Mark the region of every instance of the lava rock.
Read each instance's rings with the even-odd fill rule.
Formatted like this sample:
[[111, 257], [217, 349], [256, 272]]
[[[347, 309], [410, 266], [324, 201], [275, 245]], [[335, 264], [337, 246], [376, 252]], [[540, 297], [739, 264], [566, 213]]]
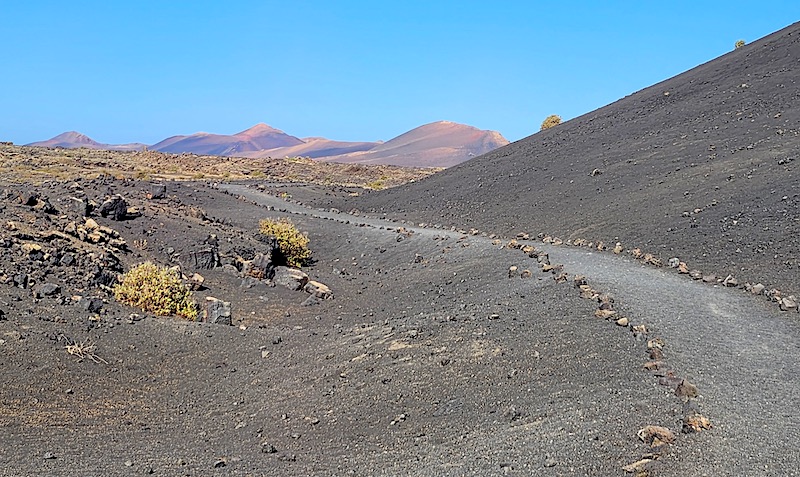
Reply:
[[114, 195], [101, 204], [99, 212], [102, 217], [110, 217], [112, 220], [119, 221], [125, 220], [127, 215], [128, 205], [124, 198], [119, 195]]
[[212, 297], [206, 297], [205, 321], [216, 324], [228, 325], [232, 325], [231, 303]]
[[303, 289], [309, 281], [308, 275], [301, 271], [302, 270], [280, 266], [274, 268], [274, 275], [272, 280], [275, 285], [283, 286], [291, 290], [295, 291]]
[[40, 298], [58, 295], [62, 291], [59, 285], [52, 283], [44, 283], [38, 287], [35, 293], [36, 298]]

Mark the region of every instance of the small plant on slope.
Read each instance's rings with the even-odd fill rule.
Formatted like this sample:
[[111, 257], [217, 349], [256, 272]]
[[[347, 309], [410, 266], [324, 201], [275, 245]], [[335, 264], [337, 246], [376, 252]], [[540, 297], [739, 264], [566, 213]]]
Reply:
[[745, 46], [746, 42], [744, 40], [740, 39], [735, 42], [735, 49], [738, 49], [744, 46]]
[[541, 126], [541, 130], [543, 130], [548, 129], [561, 123], [562, 121], [561, 117], [557, 115], [549, 115], [543, 122]]
[[294, 267], [301, 267], [307, 264], [311, 257], [311, 251], [308, 247], [309, 240], [307, 236], [299, 231], [291, 221], [285, 218], [276, 220], [274, 219], [265, 219], [260, 221], [259, 226], [259, 232], [264, 235], [275, 237], [277, 240], [279, 249], [287, 264]]
[[145, 262], [133, 268], [123, 276], [122, 282], [114, 286], [114, 296], [118, 301], [141, 309], [159, 316], [177, 315], [192, 320], [196, 320], [198, 316], [198, 307], [193, 298], [193, 294], [182, 282], [176, 272], [165, 267], [160, 267], [150, 262]]

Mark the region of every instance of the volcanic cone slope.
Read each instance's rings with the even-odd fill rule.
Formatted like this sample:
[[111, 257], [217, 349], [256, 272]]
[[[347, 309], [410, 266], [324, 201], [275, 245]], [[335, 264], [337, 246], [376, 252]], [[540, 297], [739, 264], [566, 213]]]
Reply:
[[798, 178], [800, 143], [800, 85], [796, 82], [800, 71], [800, 22], [602, 108], [509, 145], [414, 184], [350, 200], [348, 207], [504, 233], [542, 232], [566, 239], [619, 241], [629, 248], [638, 247], [666, 258], [678, 256], [693, 267], [762, 282], [769, 286], [796, 290], [800, 267], [800, 186]]

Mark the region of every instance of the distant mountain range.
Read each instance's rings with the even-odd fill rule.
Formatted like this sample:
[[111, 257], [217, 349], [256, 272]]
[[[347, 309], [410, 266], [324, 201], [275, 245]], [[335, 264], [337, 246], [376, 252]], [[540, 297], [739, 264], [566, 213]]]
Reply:
[[201, 132], [189, 135], [180, 135], [171, 137], [152, 145], [136, 143], [126, 144], [106, 144], [98, 142], [78, 132], [66, 132], [48, 140], [28, 144], [29, 146], [102, 149], [124, 151], [147, 149], [168, 153], [189, 153], [208, 155], [260, 158], [271, 157], [277, 158], [303, 156], [322, 161], [426, 167], [450, 167], [510, 143], [499, 132], [483, 130], [474, 127], [447, 121], [439, 121], [418, 127], [386, 142], [353, 142], [337, 141], [319, 137], [298, 138], [263, 123], [258, 124], [244, 131], [231, 135], [214, 134]]

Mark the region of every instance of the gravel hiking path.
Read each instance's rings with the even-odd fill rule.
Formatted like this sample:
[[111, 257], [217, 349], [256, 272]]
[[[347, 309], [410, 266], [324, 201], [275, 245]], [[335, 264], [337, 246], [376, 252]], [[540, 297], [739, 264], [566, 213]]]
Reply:
[[[536, 242], [536, 247], [547, 252], [553, 264], [563, 264], [567, 273], [585, 275], [595, 289], [614, 294], [623, 311], [647, 325], [652, 335], [661, 337], [666, 342], [665, 351], [669, 363], [698, 387], [700, 395], [698, 402], [704, 414], [712, 420], [715, 429], [691, 436], [694, 446], [669, 466], [676, 475], [800, 475], [800, 451], [794, 444], [800, 440], [800, 419], [796, 413], [800, 403], [800, 379], [795, 371], [800, 358], [800, 321], [795, 313], [782, 313], [774, 306], [740, 291], [693, 281], [670, 270], [648, 267], [627, 257], [563, 246], [553, 246]], [[314, 209], [274, 197], [240, 185], [222, 185], [223, 189], [261, 204], [292, 213], [376, 227], [398, 227], [397, 222]], [[461, 236], [455, 232], [406, 226], [418, 234]], [[519, 265], [520, 269], [536, 267], [535, 261], [522, 254]]]

